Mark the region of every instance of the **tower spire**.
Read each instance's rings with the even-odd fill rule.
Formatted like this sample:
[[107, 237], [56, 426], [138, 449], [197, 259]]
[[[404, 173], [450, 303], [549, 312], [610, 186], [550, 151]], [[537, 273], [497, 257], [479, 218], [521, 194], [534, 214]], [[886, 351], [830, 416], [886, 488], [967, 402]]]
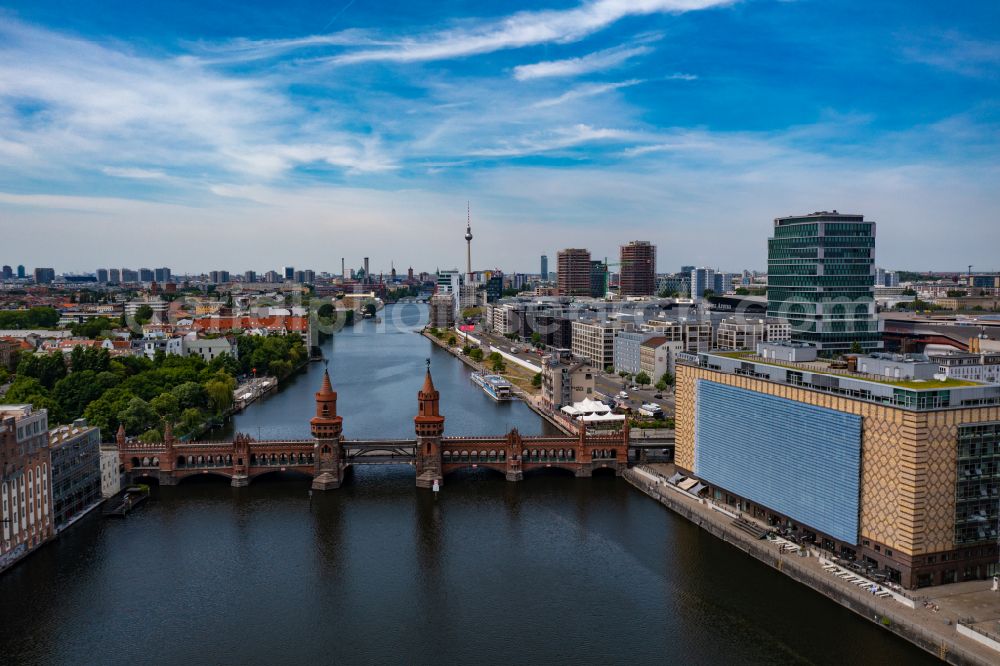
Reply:
[[467, 281], [470, 285], [472, 282], [471, 257], [471, 242], [473, 238], [471, 230], [471, 203], [467, 200], [467, 227], [465, 235], [465, 239], [467, 242]]

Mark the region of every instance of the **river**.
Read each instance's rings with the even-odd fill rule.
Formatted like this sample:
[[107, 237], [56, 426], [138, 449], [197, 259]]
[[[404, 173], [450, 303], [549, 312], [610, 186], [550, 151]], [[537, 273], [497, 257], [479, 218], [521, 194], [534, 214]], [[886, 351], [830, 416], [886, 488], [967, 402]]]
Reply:
[[[405, 467], [365, 467], [353, 471], [343, 489], [309, 496], [306, 478], [276, 476], [236, 490], [220, 479], [197, 478], [156, 492], [156, 498], [122, 522], [91, 516], [0, 577], [0, 662], [7, 664], [514, 664], [932, 663], [933, 658], [694, 527], [616, 478], [542, 475], [514, 484], [488, 472], [460, 473], [450, 478], [439, 498], [414, 488], [413, 470]], [[426, 311], [415, 306], [389, 306], [382, 326], [370, 321], [332, 337], [326, 349], [347, 437], [410, 437], [425, 358], [430, 357], [448, 434], [489, 434], [514, 426], [529, 434], [548, 432], [546, 424], [522, 404], [495, 405], [468, 380], [466, 368], [414, 332]], [[305, 437], [323, 364], [313, 364], [281, 391], [236, 417], [233, 429], [266, 437]]]

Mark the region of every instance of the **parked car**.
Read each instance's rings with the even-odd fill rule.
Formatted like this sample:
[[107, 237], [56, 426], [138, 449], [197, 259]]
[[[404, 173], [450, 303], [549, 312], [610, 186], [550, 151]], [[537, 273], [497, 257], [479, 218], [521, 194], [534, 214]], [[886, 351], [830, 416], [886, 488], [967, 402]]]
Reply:
[[654, 394], [654, 398], [657, 399], [662, 399], [663, 397], [662, 393], [658, 392]]
[[618, 393], [618, 398], [623, 399], [627, 399], [629, 398], [629, 394], [625, 391], [624, 390]]

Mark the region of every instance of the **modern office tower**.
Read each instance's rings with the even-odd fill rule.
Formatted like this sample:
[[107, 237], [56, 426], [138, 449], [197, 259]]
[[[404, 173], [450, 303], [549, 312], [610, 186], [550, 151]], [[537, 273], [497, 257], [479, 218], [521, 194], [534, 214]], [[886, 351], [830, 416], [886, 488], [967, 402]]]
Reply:
[[365, 281], [370, 281], [370, 273], [369, 258], [364, 256], [363, 261], [364, 277]]
[[172, 276], [170, 268], [166, 267], [162, 267], [154, 269], [154, 277], [155, 281], [161, 284], [171, 281]]
[[112, 268], [108, 270], [109, 276], [109, 283], [116, 284], [121, 284], [121, 270], [116, 268]]
[[34, 268], [34, 279], [37, 284], [49, 284], [53, 282], [55, 278], [55, 272], [53, 268]]
[[257, 278], [255, 271], [249, 270], [244, 273], [244, 282], [249, 283], [255, 283]]
[[690, 273], [690, 287], [691, 291], [690, 295], [693, 300], [699, 300], [703, 298], [706, 290], [715, 291], [716, 286], [715, 277], [715, 271], [710, 268], [703, 267], [701, 268], [694, 268]]
[[304, 282], [308, 284], [315, 284], [315, 271], [308, 269], [304, 271]]
[[863, 216], [825, 212], [774, 219], [774, 236], [768, 242], [768, 317], [785, 319], [792, 325], [792, 341], [814, 345], [821, 352], [847, 352], [857, 343], [863, 351], [877, 350], [883, 346], [875, 309], [874, 280], [875, 222], [864, 220]]
[[437, 278], [437, 288], [436, 293], [443, 294], [459, 294], [462, 281], [462, 277], [460, 272], [456, 270], [450, 270], [448, 271], [439, 271]]
[[109, 273], [108, 269], [104, 268], [100, 268], [96, 270], [96, 277], [98, 282], [103, 284], [109, 282]]
[[898, 274], [893, 271], [887, 271], [882, 268], [875, 268], [875, 287], [898, 287], [899, 283]]
[[12, 278], [14, 273], [10, 265], [4, 265], [0, 271], [0, 275], [4, 280], [8, 280]]
[[26, 276], [26, 270], [24, 266], [22, 265], [18, 265], [17, 268], [17, 275], [18, 279], [24, 279]]
[[585, 359], [589, 361], [595, 366], [602, 369], [614, 365], [614, 340], [616, 333], [622, 328], [618, 322], [583, 321], [579, 320], [571, 322], [572, 338], [571, 347], [573, 356], [579, 359]]
[[548, 279], [548, 259], [547, 255], [541, 255], [540, 262], [540, 278], [544, 281]]
[[591, 296], [591, 267], [589, 250], [575, 248], [563, 249], [557, 253], [558, 289], [559, 295], [568, 296]]
[[131, 269], [121, 268], [121, 281], [124, 283], [133, 283], [138, 282], [139, 278], [138, 271]]
[[301, 284], [305, 282], [305, 272], [302, 270], [297, 270], [294, 274], [294, 278], [293, 278], [295, 282]]
[[282, 281], [281, 275], [277, 272], [272, 270], [273, 271], [268, 271], [265, 275], [265, 282], [270, 283], [278, 283]]
[[604, 262], [597, 260], [590, 260], [590, 289], [589, 296], [596, 298], [604, 298], [608, 290], [608, 269]]
[[655, 294], [656, 280], [656, 247], [647, 241], [632, 241], [620, 247], [620, 295], [625, 296], [649, 296]]
[[210, 282], [214, 284], [224, 284], [230, 282], [230, 272], [225, 270], [215, 270], [210, 272]]
[[689, 276], [691, 272], [695, 270], [696, 266], [682, 266], [680, 272], [682, 274], [686, 276]]
[[293, 280], [295, 271], [294, 267], [290, 266], [285, 266], [283, 269], [283, 276], [285, 280]]
[[154, 282], [154, 273], [152, 269], [144, 268], [139, 268], [139, 282]]
[[998, 482], [996, 474], [1000, 448], [1000, 385], [952, 382], [934, 379], [939, 366], [923, 357], [859, 356], [850, 375], [816, 358], [815, 348], [786, 344], [758, 344], [758, 357], [750, 358], [707, 352], [692, 358], [679, 357], [676, 369], [676, 471], [699, 480], [708, 496], [764, 523], [790, 527], [817, 549], [876, 569], [890, 580], [909, 588], [987, 578], [998, 574]]

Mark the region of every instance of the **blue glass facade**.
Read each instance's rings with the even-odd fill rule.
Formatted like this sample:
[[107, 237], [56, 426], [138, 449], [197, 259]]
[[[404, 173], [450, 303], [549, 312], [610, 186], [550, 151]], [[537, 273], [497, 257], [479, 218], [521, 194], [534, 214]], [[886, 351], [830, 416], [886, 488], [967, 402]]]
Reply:
[[858, 540], [861, 433], [861, 417], [700, 379], [696, 391], [695, 474], [710, 483], [782, 514], [844, 542], [856, 545]]

